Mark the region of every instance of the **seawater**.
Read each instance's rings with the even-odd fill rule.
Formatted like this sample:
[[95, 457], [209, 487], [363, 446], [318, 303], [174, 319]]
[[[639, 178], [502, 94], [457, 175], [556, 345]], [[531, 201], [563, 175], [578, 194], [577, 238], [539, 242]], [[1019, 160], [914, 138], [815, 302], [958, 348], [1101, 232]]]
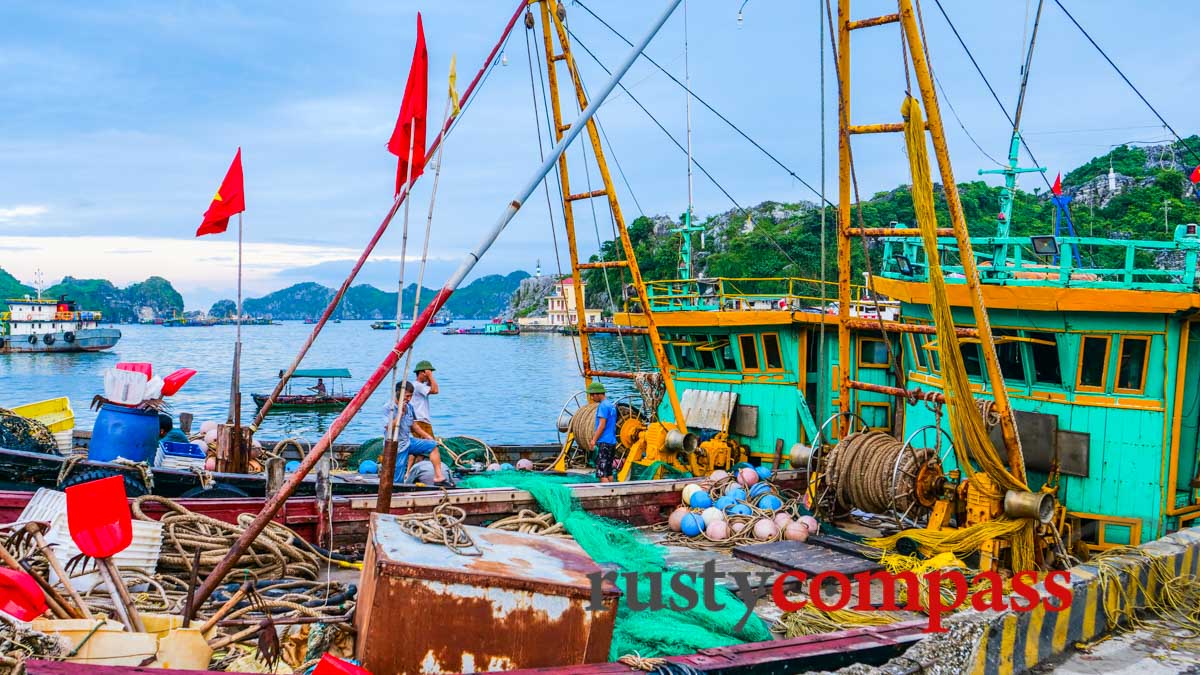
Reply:
[[[495, 444], [557, 442], [555, 421], [564, 403], [584, 387], [578, 364], [578, 339], [555, 334], [530, 333], [519, 336], [443, 335], [440, 329], [428, 329], [419, 339], [412, 354], [412, 364], [424, 359], [434, 363], [441, 393], [430, 400], [435, 429], [438, 436], [469, 435]], [[172, 413], [189, 412], [194, 415], [193, 431], [206, 420], [225, 422], [229, 409], [235, 326], [168, 328], [152, 325], [121, 325], [122, 339], [113, 349], [97, 353], [0, 355], [0, 407], [4, 408], [67, 395], [75, 412], [77, 429], [91, 429], [96, 413], [89, 408], [94, 395], [103, 394], [103, 373], [120, 361], [150, 361], [156, 375], [164, 376], [181, 367], [199, 371], [178, 394], [168, 399]], [[274, 326], [242, 326], [241, 419], [248, 425], [257, 411], [250, 393], [269, 393], [314, 326], [291, 320]], [[349, 368], [353, 378], [340, 384], [355, 393], [394, 345], [395, 331], [371, 329], [369, 320], [327, 324], [306, 357], [301, 368]], [[256, 437], [269, 440], [298, 435], [313, 443], [328, 429], [337, 412], [288, 412], [270, 412]], [[594, 369], [629, 370], [629, 363], [648, 364], [638, 339], [601, 337], [592, 340]], [[385, 381], [338, 438], [341, 443], [382, 436], [383, 414], [389, 379]], [[631, 389], [626, 380], [605, 383], [617, 395]], [[316, 381], [295, 380], [290, 389], [298, 394]], [[473, 325], [456, 321], [455, 327]]]

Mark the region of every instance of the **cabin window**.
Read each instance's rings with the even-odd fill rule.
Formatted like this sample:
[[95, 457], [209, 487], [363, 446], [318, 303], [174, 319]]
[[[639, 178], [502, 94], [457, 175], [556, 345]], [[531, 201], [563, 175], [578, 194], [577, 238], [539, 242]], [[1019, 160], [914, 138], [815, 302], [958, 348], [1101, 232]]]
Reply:
[[760, 367], [755, 336], [753, 335], [741, 335], [737, 337], [741, 354], [743, 367], [744, 372], [760, 371]]
[[1082, 391], [1104, 391], [1107, 378], [1108, 359], [1110, 340], [1109, 336], [1083, 336], [1082, 341], [1080, 361], [1077, 379], [1077, 390]]
[[960, 341], [960, 350], [962, 357], [967, 376], [982, 377], [982, 364], [980, 348], [978, 343]]
[[857, 414], [863, 421], [870, 430], [881, 431], [887, 432], [891, 430], [891, 406], [885, 402], [859, 402], [857, 406]]
[[764, 333], [762, 336], [763, 354], [765, 366], [765, 370], [774, 371], [783, 370], [783, 362], [780, 343], [778, 334], [772, 333]]
[[866, 368], [886, 368], [888, 365], [888, 352], [886, 343], [882, 340], [873, 338], [860, 338], [859, 343], [859, 366]]
[[920, 372], [927, 372], [928, 368], [926, 355], [922, 346], [924, 337], [912, 334], [905, 335], [910, 350], [913, 354], [913, 364], [915, 369]]
[[693, 370], [697, 368], [697, 364], [690, 346], [683, 344], [673, 345], [673, 350], [677, 367], [684, 370]]
[[1004, 379], [1024, 382], [1025, 378], [1023, 349], [1020, 341], [1012, 338], [1017, 337], [1017, 332], [1009, 329], [997, 329], [993, 332], [997, 339], [995, 343], [996, 356]]
[[1121, 337], [1120, 342], [1120, 356], [1115, 391], [1125, 393], [1142, 393], [1145, 388], [1145, 381], [1149, 343], [1149, 338], [1141, 337]]
[[935, 338], [927, 341], [923, 346], [921, 350], [925, 353], [928, 359], [930, 371], [935, 374], [940, 374], [941, 369], [940, 364], [940, 357], [937, 350], [938, 346]]
[[1047, 384], [1061, 387], [1063, 384], [1056, 338], [1053, 333], [1045, 332], [1027, 332], [1034, 374], [1034, 381], [1040, 384]]
[[730, 353], [728, 339], [711, 339], [695, 346], [695, 353], [702, 367], [706, 369], [735, 370], [731, 356], [727, 360], [725, 354]]

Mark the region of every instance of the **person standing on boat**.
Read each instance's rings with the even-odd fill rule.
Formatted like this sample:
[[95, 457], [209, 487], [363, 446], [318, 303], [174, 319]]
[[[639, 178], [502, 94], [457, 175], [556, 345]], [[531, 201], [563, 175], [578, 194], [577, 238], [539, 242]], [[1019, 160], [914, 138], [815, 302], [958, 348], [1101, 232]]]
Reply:
[[595, 416], [595, 427], [592, 440], [592, 448], [596, 453], [596, 475], [602, 483], [612, 482], [615, 475], [614, 463], [616, 446], [617, 409], [615, 405], [606, 398], [606, 390], [602, 383], [593, 382], [587, 386], [587, 392], [591, 401], [597, 405]]
[[422, 360], [416, 364], [414, 369], [416, 380], [413, 384], [414, 388], [412, 403], [415, 413], [415, 424], [428, 434], [430, 438], [434, 437], [430, 411], [429, 396], [439, 394], [439, 387], [434, 376], [435, 369], [429, 360]]
[[415, 387], [411, 381], [396, 384], [396, 397], [402, 397], [402, 401], [398, 406], [393, 398], [385, 407], [385, 437], [391, 432], [393, 421], [399, 416], [395, 423], [398, 443], [395, 468], [393, 482], [403, 482], [415, 461], [427, 458], [434, 467], [434, 485], [452, 487], [453, 485], [447, 478], [440, 460], [440, 453], [435, 438], [416, 424], [415, 411], [412, 402]]

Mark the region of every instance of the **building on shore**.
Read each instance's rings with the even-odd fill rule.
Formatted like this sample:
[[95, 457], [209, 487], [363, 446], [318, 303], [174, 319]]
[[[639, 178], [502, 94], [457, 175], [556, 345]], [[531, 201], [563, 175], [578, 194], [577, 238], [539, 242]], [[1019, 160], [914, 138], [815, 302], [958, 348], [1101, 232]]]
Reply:
[[[578, 312], [572, 277], [565, 277], [554, 283], [551, 293], [546, 296], [547, 308], [545, 316], [522, 317], [518, 322], [522, 330], [537, 331], [557, 331], [577, 324]], [[596, 324], [602, 321], [601, 310], [584, 307], [584, 315], [588, 324]], [[586, 282], [581, 282], [581, 290], [586, 298]]]

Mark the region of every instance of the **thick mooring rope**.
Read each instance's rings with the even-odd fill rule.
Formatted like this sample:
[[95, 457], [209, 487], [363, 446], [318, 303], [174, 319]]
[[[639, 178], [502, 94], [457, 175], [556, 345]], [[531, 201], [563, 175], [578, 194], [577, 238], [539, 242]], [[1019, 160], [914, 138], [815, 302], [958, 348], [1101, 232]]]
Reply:
[[[916, 501], [916, 477], [920, 468], [935, 455], [934, 450], [913, 448], [907, 453], [902, 452], [905, 444], [888, 434], [876, 430], [849, 434], [830, 452], [825, 464], [826, 478], [840, 512], [847, 512], [855, 509], [876, 514], [886, 514], [893, 510], [903, 515]], [[894, 486], [893, 478], [898, 473], [902, 483]]]
[[402, 515], [394, 517], [403, 531], [425, 543], [442, 544], [457, 554], [467, 556], [480, 556], [481, 552], [471, 537], [462, 526], [466, 515], [463, 509], [443, 500], [429, 513], [418, 513]]

